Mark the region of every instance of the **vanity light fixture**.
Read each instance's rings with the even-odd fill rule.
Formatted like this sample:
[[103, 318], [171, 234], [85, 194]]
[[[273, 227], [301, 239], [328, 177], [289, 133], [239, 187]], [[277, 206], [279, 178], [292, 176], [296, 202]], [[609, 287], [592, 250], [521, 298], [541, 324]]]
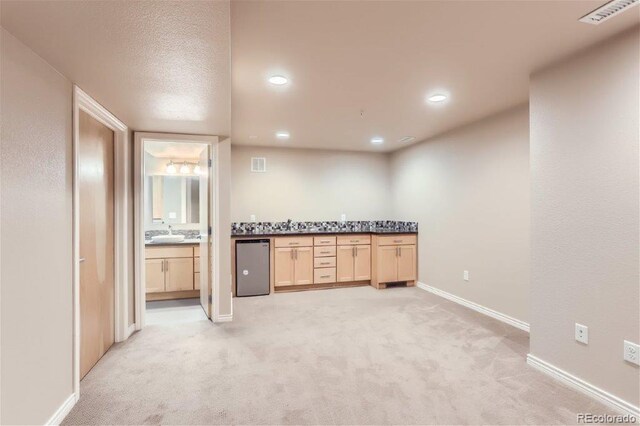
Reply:
[[183, 174], [189, 174], [191, 170], [190, 169], [186, 162], [183, 162], [183, 163], [180, 168], [180, 173]]
[[288, 83], [288, 79], [285, 77], [281, 75], [273, 75], [275, 76], [271, 76], [268, 80], [271, 84], [279, 86], [284, 85]]
[[434, 103], [440, 103], [448, 99], [448, 96], [443, 94], [434, 94], [428, 97], [428, 101]]
[[384, 138], [380, 137], [373, 137], [370, 142], [375, 145], [379, 145], [384, 143]]
[[195, 165], [194, 170], [193, 168], [193, 173], [197, 175], [199, 175], [201, 173], [201, 169], [199, 165]]
[[167, 164], [166, 171], [169, 174], [175, 174], [177, 171], [177, 169], [173, 161], [171, 161]]
[[283, 140], [291, 138], [289, 132], [285, 131], [279, 131], [277, 132], [276, 133], [276, 137], [279, 139], [283, 139]]

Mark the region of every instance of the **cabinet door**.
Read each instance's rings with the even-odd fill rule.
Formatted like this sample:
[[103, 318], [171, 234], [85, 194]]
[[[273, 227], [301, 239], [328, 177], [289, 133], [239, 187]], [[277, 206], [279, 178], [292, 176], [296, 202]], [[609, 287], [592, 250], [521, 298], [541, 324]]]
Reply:
[[379, 246], [378, 249], [377, 263], [378, 281], [384, 283], [398, 281], [397, 274], [398, 255], [397, 246]]
[[405, 245], [398, 247], [398, 265], [397, 274], [398, 274], [397, 281], [412, 281], [416, 279], [416, 245]]
[[166, 291], [175, 291], [194, 290], [194, 283], [193, 258], [173, 258], [171, 259], [166, 259], [165, 267]]
[[314, 264], [313, 251], [313, 247], [301, 247], [295, 248], [294, 257], [295, 262], [294, 273], [294, 281], [295, 285], [312, 284], [314, 279], [313, 272]]
[[194, 288], [195, 290], [199, 290], [200, 288], [200, 272], [195, 272], [194, 275]]
[[336, 278], [337, 282], [347, 282], [354, 281], [354, 246], [348, 245], [344, 246], [337, 246], [336, 259], [337, 270], [336, 273]]
[[294, 269], [293, 248], [275, 248], [274, 260], [275, 276], [274, 286], [287, 286], [294, 285]]
[[165, 292], [165, 286], [164, 259], [146, 259], [145, 262], [145, 283], [146, 293]]
[[354, 281], [371, 280], [371, 245], [355, 245], [354, 270]]

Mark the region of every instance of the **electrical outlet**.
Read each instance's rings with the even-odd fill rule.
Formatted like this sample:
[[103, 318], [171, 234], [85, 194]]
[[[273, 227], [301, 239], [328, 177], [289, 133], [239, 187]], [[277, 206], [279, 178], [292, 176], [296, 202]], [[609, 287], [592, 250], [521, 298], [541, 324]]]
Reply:
[[251, 216], [250, 214], [250, 221], [252, 222], [256, 222], [256, 217], [253, 213]]
[[584, 325], [577, 323], [575, 325], [575, 340], [584, 344], [588, 344], [588, 327]]
[[468, 270], [464, 270], [463, 273], [463, 278], [465, 281], [469, 281], [469, 272]]
[[640, 345], [624, 340], [624, 354], [623, 358], [624, 360], [637, 365], [640, 365]]
[[345, 222], [346, 220], [346, 214], [342, 213], [341, 216], [340, 220], [341, 222]]

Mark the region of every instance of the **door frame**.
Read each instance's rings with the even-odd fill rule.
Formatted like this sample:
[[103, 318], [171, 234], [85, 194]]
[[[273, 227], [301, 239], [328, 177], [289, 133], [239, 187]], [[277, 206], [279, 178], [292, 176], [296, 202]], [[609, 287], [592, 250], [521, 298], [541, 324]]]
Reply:
[[[222, 203], [225, 198], [224, 190], [226, 186], [221, 184], [221, 170], [223, 165], [219, 161], [223, 156], [221, 152], [223, 142], [218, 136], [141, 132], [134, 132], [134, 138], [134, 260], [135, 306], [136, 330], [141, 330], [145, 324], [145, 293], [144, 289], [145, 277], [144, 264], [145, 254], [144, 205], [144, 142], [172, 142], [201, 143], [210, 145], [209, 157], [212, 161], [212, 170], [209, 174], [210, 193], [209, 202], [209, 208], [213, 233], [210, 243], [210, 261], [207, 266], [210, 272], [212, 292], [211, 305], [211, 319], [214, 323], [231, 321], [232, 315], [220, 315], [221, 282], [225, 279], [219, 264], [222, 244], [230, 245], [230, 227], [222, 218], [226, 218], [225, 212], [228, 208], [228, 202]], [[199, 266], [203, 267], [202, 260]]]
[[79, 120], [80, 110], [85, 112], [114, 132], [114, 296], [114, 335], [116, 343], [127, 339], [135, 329], [133, 324], [129, 325], [129, 299], [128, 295], [129, 253], [128, 233], [129, 223], [128, 213], [129, 185], [129, 163], [128, 140], [129, 134], [128, 127], [75, 84], [73, 90], [73, 137], [72, 150], [73, 172], [72, 184], [73, 258], [73, 385], [76, 401], [80, 396], [80, 297], [79, 208], [79, 183], [78, 179], [79, 155]]

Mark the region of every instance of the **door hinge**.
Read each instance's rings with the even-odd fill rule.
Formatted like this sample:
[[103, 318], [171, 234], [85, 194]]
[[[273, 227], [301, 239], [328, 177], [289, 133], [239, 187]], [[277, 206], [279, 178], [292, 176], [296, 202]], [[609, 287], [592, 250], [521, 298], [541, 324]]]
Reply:
[[211, 293], [208, 297], [208, 301], [211, 305], [212, 303], [212, 297]]
[[212, 235], [212, 228], [210, 225], [208, 228], [208, 235]]
[[212, 165], [212, 159], [208, 159], [208, 167], [210, 167], [211, 169]]

